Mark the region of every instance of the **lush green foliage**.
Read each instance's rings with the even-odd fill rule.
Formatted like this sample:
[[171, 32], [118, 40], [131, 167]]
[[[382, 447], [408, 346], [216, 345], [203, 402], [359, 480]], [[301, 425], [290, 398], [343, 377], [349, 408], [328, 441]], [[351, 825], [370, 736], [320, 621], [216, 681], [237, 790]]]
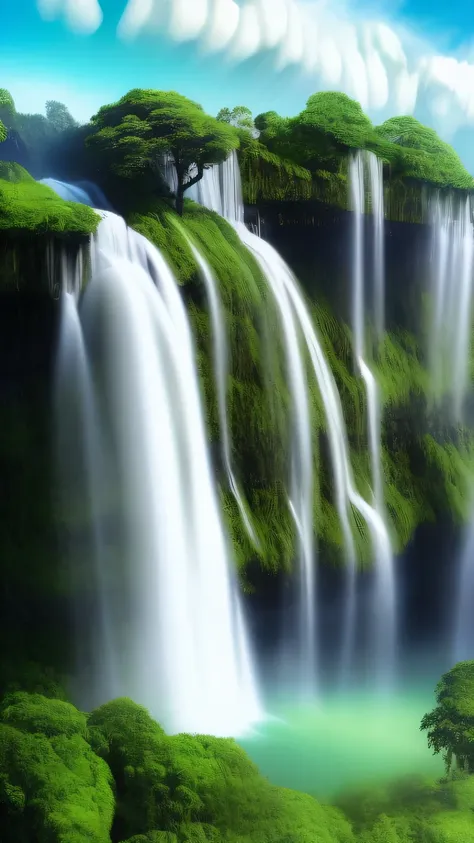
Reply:
[[46, 117], [49, 122], [57, 132], [63, 132], [77, 127], [78, 125], [70, 113], [68, 109], [63, 103], [53, 100], [46, 101]]
[[473, 839], [474, 777], [456, 774], [448, 779], [433, 781], [415, 777], [408, 777], [377, 788], [375, 784], [370, 788], [341, 796], [338, 803], [352, 822], [356, 840], [360, 843], [469, 843]]
[[5, 140], [7, 136], [7, 132], [6, 128], [0, 119], [0, 143], [1, 143]]
[[13, 116], [16, 112], [15, 104], [13, 98], [10, 93], [6, 89], [0, 88], [0, 111], [5, 110]]
[[458, 769], [474, 773], [474, 661], [465, 661], [457, 664], [442, 677], [436, 688], [436, 697], [437, 705], [434, 710], [424, 716], [420, 728], [427, 731], [429, 745], [436, 754], [442, 752], [449, 773], [454, 758]]
[[[470, 843], [472, 839], [472, 812], [474, 808], [474, 776], [458, 773], [436, 782], [418, 777], [410, 777], [340, 795], [335, 806], [320, 805], [312, 796], [271, 785], [234, 740], [198, 735], [167, 736], [145, 709], [126, 698], [106, 703], [87, 716], [65, 702], [22, 692], [8, 695], [0, 703], [0, 818], [3, 843], [87, 843], [285, 843]], [[453, 705], [465, 718], [472, 712], [472, 663], [462, 663], [442, 679], [437, 692], [451, 718]]]
[[17, 112], [13, 99], [8, 91], [0, 88], [0, 118], [8, 131], [11, 145], [5, 157], [0, 148], [0, 159], [6, 158], [22, 165], [38, 179], [51, 174], [57, 163], [55, 149], [59, 139], [65, 132], [78, 129], [78, 125], [65, 105], [56, 101], [47, 101], [46, 106], [46, 114], [25, 114]]
[[405, 178], [411, 178], [428, 182], [443, 187], [450, 186], [462, 189], [474, 189], [474, 179], [465, 169], [460, 159], [451, 146], [440, 139], [434, 130], [423, 125], [414, 118], [409, 116], [393, 118], [388, 120], [376, 129], [377, 134], [387, 140], [397, 148], [395, 156], [389, 152], [389, 159]]
[[[319, 92], [309, 98], [305, 109], [294, 118], [283, 118], [273, 111], [258, 115], [254, 123], [260, 131], [259, 143], [284, 161], [291, 161], [311, 172], [313, 180], [319, 180], [319, 190], [305, 190], [284, 198], [320, 198], [324, 201], [347, 207], [347, 189], [345, 183], [345, 162], [348, 152], [355, 149], [369, 149], [390, 165], [389, 193], [393, 189], [397, 194], [401, 180], [406, 190], [410, 181], [431, 183], [437, 186], [470, 189], [474, 188], [474, 181], [452, 148], [438, 137], [435, 131], [424, 126], [412, 117], [399, 117], [388, 120], [381, 126], [374, 128], [358, 103], [340, 92]], [[273, 179], [273, 196], [268, 186], [262, 192], [256, 182], [259, 173], [244, 169], [244, 177], [251, 183], [243, 188], [249, 196], [278, 199], [277, 177]], [[392, 217], [399, 218], [404, 209], [399, 207], [400, 198], [396, 197], [392, 207], [388, 196], [388, 206]], [[336, 184], [329, 174], [339, 173], [340, 189], [335, 191]], [[321, 183], [321, 176], [324, 172], [325, 183]]]
[[239, 153], [239, 159], [243, 186], [244, 200], [251, 204], [266, 200], [307, 199], [311, 198], [312, 192], [312, 186], [311, 175], [309, 171], [290, 160], [285, 159], [275, 154], [266, 146], [248, 135], [241, 137]]
[[233, 740], [191, 735], [166, 736], [145, 710], [129, 700], [121, 699], [107, 704], [94, 711], [89, 719], [90, 739], [97, 752], [109, 763], [116, 784], [117, 806], [112, 834], [113, 840], [123, 840], [127, 834], [136, 843], [135, 835], [143, 835], [144, 840], [173, 840], [173, 836], [153, 837], [150, 832], [174, 833], [177, 843], [195, 843], [226, 840], [236, 843], [280, 843], [287, 840], [293, 843], [305, 843], [314, 835], [323, 843], [350, 843], [352, 836], [350, 826], [336, 809], [322, 807], [312, 797], [272, 786], [264, 779], [245, 753]]
[[216, 117], [217, 120], [228, 123], [238, 129], [241, 129], [249, 133], [253, 136], [255, 133], [255, 126], [252, 113], [246, 106], [237, 106], [232, 109], [224, 108], [220, 110]]
[[12, 231], [26, 230], [38, 233], [43, 232], [72, 233], [86, 236], [95, 231], [99, 222], [99, 217], [92, 209], [72, 202], [66, 202], [59, 198], [55, 192], [46, 186], [38, 183], [18, 164], [0, 162], [0, 230]]
[[92, 750], [86, 740], [86, 717], [69, 704], [40, 696], [17, 693], [4, 698], [0, 711], [0, 823], [2, 831], [2, 843], [22, 843], [34, 839], [39, 843], [108, 843], [114, 807], [111, 773], [106, 764]]
[[114, 104], [102, 107], [92, 120], [97, 132], [89, 137], [89, 142], [103, 151], [110, 166], [120, 175], [129, 177], [146, 172], [156, 181], [161, 182], [160, 173], [164, 156], [170, 156], [177, 174], [177, 210], [182, 213], [182, 198], [184, 191], [200, 179], [206, 166], [224, 161], [230, 152], [238, 146], [238, 136], [231, 126], [207, 115], [201, 106], [174, 92], [135, 89], [131, 91]]

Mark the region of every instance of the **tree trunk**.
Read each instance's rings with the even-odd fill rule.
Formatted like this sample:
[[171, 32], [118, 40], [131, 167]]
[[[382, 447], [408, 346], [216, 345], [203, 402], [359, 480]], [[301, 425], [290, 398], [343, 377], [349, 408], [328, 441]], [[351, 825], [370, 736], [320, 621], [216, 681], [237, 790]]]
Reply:
[[183, 215], [184, 203], [184, 193], [183, 186], [179, 185], [176, 195], [176, 204], [175, 202], [176, 211], [180, 217]]
[[188, 181], [184, 182], [182, 173], [177, 166], [176, 168], [178, 179], [178, 189], [176, 193], [176, 205], [175, 205], [177, 213], [181, 216], [183, 215], [184, 201], [184, 192], [202, 179], [204, 168], [202, 167], [198, 167], [197, 175]]

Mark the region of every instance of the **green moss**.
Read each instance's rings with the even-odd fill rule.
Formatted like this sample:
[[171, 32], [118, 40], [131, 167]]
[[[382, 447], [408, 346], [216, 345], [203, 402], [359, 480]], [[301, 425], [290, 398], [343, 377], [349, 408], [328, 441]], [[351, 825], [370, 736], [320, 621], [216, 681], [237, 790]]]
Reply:
[[[220, 435], [212, 357], [212, 335], [205, 292], [187, 239], [191, 239], [207, 259], [218, 282], [226, 320], [230, 357], [227, 402], [233, 450], [234, 471], [242, 480], [242, 487], [259, 545], [257, 552], [261, 564], [272, 570], [290, 569], [294, 561], [296, 535], [286, 496], [286, 479], [289, 475], [289, 395], [279, 321], [271, 295], [252, 256], [245, 250], [232, 227], [217, 215], [188, 201], [181, 221], [166, 203], [155, 203], [153, 211], [131, 214], [128, 221], [161, 249], [184, 286], [196, 341], [210, 439], [217, 443]], [[418, 525], [450, 510], [458, 520], [466, 517], [469, 501], [469, 485], [474, 467], [472, 457], [474, 442], [466, 433], [456, 442], [439, 442], [420, 428], [419, 419], [430, 413], [427, 397], [430, 382], [419, 347], [411, 335], [401, 331], [386, 335], [372, 366], [380, 386], [383, 411], [382, 455], [385, 497], [394, 549], [402, 552]], [[327, 360], [333, 372], [342, 403], [351, 451], [351, 461], [357, 488], [366, 500], [372, 500], [372, 483], [367, 426], [366, 392], [361, 378], [354, 373], [351, 331], [320, 301], [317, 306], [308, 302]], [[307, 364], [312, 414], [315, 488], [314, 499], [314, 529], [329, 558], [342, 559], [343, 535], [335, 507], [332, 465], [328, 456], [327, 426], [322, 399], [309, 360]], [[235, 500], [228, 489], [226, 476], [220, 473], [222, 506], [239, 568], [243, 571], [257, 553], [245, 532]], [[362, 565], [370, 561], [372, 554], [370, 535], [365, 521], [353, 507], [350, 515], [357, 554]]]
[[303, 200], [310, 199], [312, 195], [312, 186], [311, 173], [306, 169], [273, 153], [263, 144], [247, 135], [242, 139], [238, 154], [242, 181], [244, 201], [249, 204], [255, 204], [262, 201], [275, 200]]
[[49, 700], [39, 695], [13, 694], [3, 704], [0, 719], [0, 816], [3, 843], [16, 843], [20, 840], [34, 839], [41, 843], [109, 843], [114, 805], [111, 774], [105, 763], [94, 754], [85, 739], [86, 718], [70, 705], [56, 700]]
[[187, 734], [167, 737], [146, 711], [130, 701], [116, 700], [93, 712], [89, 721], [92, 733], [100, 732], [99, 751], [107, 760], [113, 772], [117, 790], [117, 811], [114, 823], [114, 839], [125, 840], [133, 834], [139, 835], [137, 842], [198, 843], [227, 841], [237, 843], [281, 843], [285, 841], [300, 843], [315, 839], [324, 843], [353, 843], [350, 826], [338, 810], [319, 805], [312, 797], [273, 786], [261, 776], [257, 768], [234, 740]]
[[0, 162], [0, 230], [14, 233], [28, 231], [36, 234], [48, 232], [66, 234], [89, 235], [95, 231], [101, 218], [89, 207], [60, 199], [52, 189], [35, 181], [20, 165], [14, 163]]
[[24, 732], [28, 732], [32, 734], [40, 733], [48, 737], [63, 735], [67, 736], [78, 735], [85, 737], [86, 733], [86, 717], [67, 702], [57, 699], [50, 699], [45, 703], [46, 698], [39, 694], [31, 694], [24, 692], [18, 692], [6, 696], [2, 702], [0, 710], [2, 721]]

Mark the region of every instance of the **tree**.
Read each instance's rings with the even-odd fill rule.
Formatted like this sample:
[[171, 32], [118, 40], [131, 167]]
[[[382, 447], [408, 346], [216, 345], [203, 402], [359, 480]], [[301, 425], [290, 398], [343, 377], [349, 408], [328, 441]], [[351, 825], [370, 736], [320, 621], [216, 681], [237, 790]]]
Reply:
[[443, 675], [436, 688], [436, 697], [437, 705], [434, 710], [423, 717], [420, 728], [427, 731], [428, 743], [436, 755], [442, 751], [448, 774], [455, 758], [457, 768], [470, 773], [474, 773], [474, 661], [465, 661], [457, 664], [450, 671]]
[[257, 137], [259, 133], [255, 125], [251, 111], [245, 106], [236, 106], [231, 110], [227, 108], [221, 109], [217, 115], [216, 120], [227, 123], [238, 129], [244, 130], [250, 133], [253, 137]]
[[13, 98], [7, 89], [0, 88], [0, 119], [8, 133], [8, 129], [15, 129], [16, 110]]
[[52, 100], [46, 102], [46, 115], [49, 122], [58, 132], [62, 132], [79, 126], [70, 113], [66, 105], [57, 101]]
[[390, 157], [394, 173], [397, 169], [406, 177], [416, 178], [444, 186], [452, 186], [462, 189], [474, 189], [474, 180], [464, 167], [460, 158], [451, 146], [439, 138], [433, 129], [424, 125], [411, 116], [403, 116], [389, 119], [375, 129], [376, 135], [393, 146], [393, 152]]
[[1, 143], [6, 139], [7, 135], [7, 131], [4, 125], [0, 119], [0, 143]]
[[158, 185], [162, 180], [163, 159], [168, 156], [175, 169], [177, 178], [176, 209], [181, 216], [183, 209], [184, 192], [201, 179], [206, 168], [224, 161], [232, 150], [239, 146], [239, 138], [233, 127], [206, 114], [200, 105], [175, 92], [136, 89], [131, 91], [114, 104], [102, 107], [91, 121], [97, 132], [89, 137], [85, 142], [101, 149], [110, 163], [110, 167], [119, 175], [130, 178], [140, 174], [149, 175]]
[[364, 113], [359, 103], [342, 93], [336, 92], [319, 92], [309, 97], [305, 109], [288, 123], [288, 142], [292, 150], [292, 157], [300, 164], [313, 171], [321, 168], [331, 170], [337, 167], [340, 160], [351, 149], [365, 149], [375, 134], [370, 120]]
[[8, 90], [0, 88], [0, 116], [8, 127], [10, 122], [14, 119], [16, 112], [15, 104], [12, 96]]
[[290, 119], [282, 117], [275, 111], [269, 111], [258, 115], [255, 119], [255, 124], [256, 128], [259, 132], [259, 141], [267, 147], [269, 151], [284, 158], [292, 158], [297, 161], [298, 155], [294, 148], [294, 141], [292, 135], [292, 124]]

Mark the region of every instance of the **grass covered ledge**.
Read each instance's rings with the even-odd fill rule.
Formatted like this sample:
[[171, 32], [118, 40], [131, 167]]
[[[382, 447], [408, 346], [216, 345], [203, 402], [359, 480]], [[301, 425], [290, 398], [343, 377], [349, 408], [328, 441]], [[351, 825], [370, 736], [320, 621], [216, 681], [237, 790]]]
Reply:
[[50, 188], [35, 181], [25, 169], [16, 163], [0, 161], [0, 231], [14, 235], [21, 232], [33, 232], [39, 234], [51, 233], [58, 234], [75, 234], [87, 237], [96, 231], [100, 218], [91, 208], [77, 203], [64, 201]]

